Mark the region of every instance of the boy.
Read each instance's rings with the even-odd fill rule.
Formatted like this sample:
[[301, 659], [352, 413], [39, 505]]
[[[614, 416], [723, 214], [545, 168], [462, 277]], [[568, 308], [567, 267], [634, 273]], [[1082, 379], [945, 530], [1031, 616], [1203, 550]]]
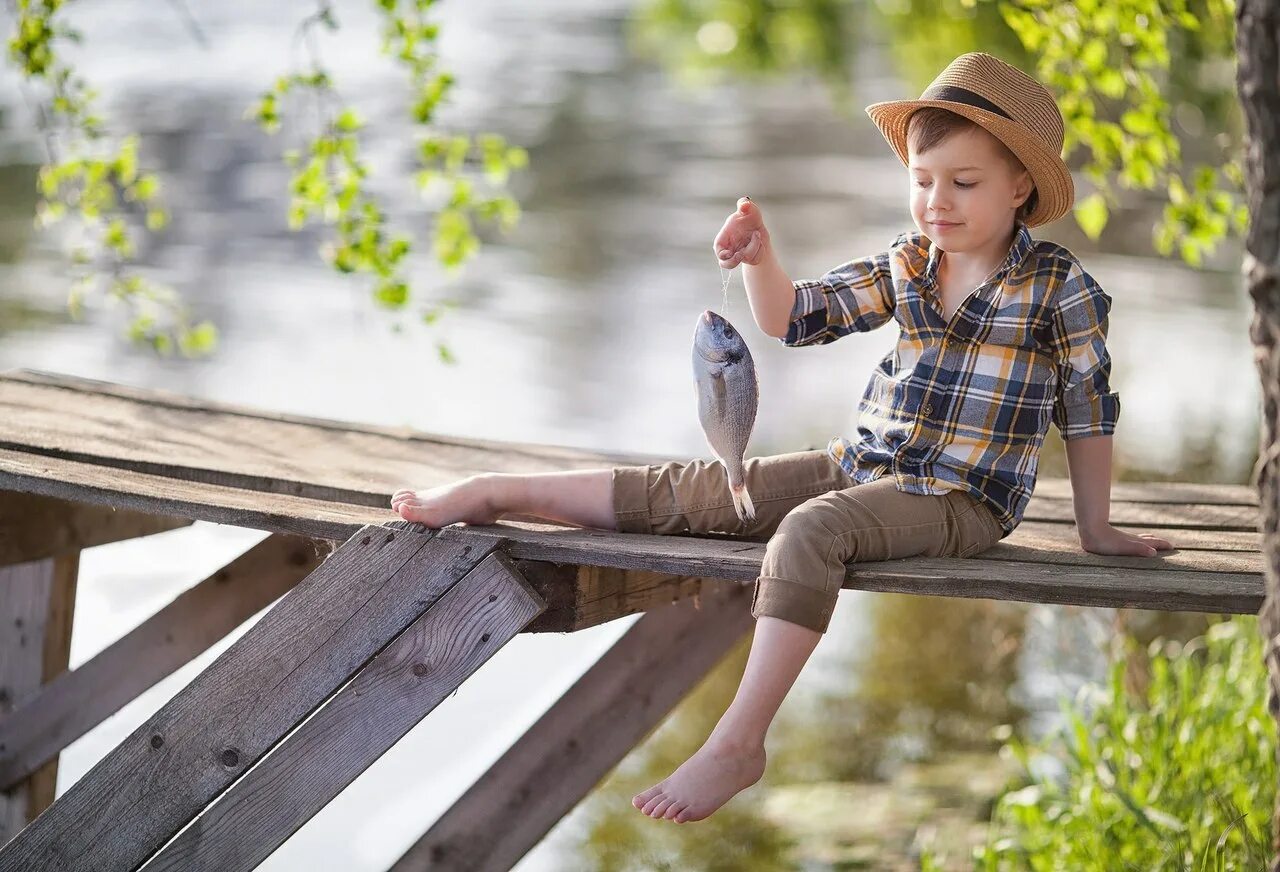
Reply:
[[1109, 390], [1110, 359], [1104, 342], [1110, 299], [1065, 248], [1031, 239], [1028, 228], [1059, 218], [1071, 208], [1075, 189], [1061, 156], [1064, 123], [1051, 94], [1034, 79], [986, 53], [969, 53], [954, 60], [918, 99], [874, 104], [866, 110], [909, 171], [911, 215], [919, 233], [899, 235], [888, 251], [840, 265], [818, 280], [791, 281], [778, 264], [758, 207], [743, 197], [713, 245], [723, 268], [741, 264], [756, 325], [788, 346], [822, 344], [896, 320], [902, 330], [897, 348], [877, 365], [861, 401], [857, 442], [835, 436], [826, 449], [747, 459], [743, 465], [758, 517], [745, 524], [736, 517], [722, 464], [707, 460], [536, 475], [483, 475], [423, 492], [399, 490], [391, 503], [400, 516], [434, 528], [458, 521], [490, 524], [506, 513], [527, 514], [596, 528], [652, 533], [725, 531], [769, 537], [751, 608], [758, 621], [738, 694], [702, 747], [670, 776], [632, 799], [646, 815], [679, 823], [705, 818], [764, 774], [767, 727], [827, 626], [849, 563], [922, 555], [968, 557], [991, 547], [1017, 527], [1035, 484], [1037, 454], [1051, 419], [1066, 440], [1078, 533], [1085, 551], [1150, 556], [1172, 544], [1152, 535], [1131, 536], [1108, 524], [1111, 440], [1119, 412], [1119, 396]]

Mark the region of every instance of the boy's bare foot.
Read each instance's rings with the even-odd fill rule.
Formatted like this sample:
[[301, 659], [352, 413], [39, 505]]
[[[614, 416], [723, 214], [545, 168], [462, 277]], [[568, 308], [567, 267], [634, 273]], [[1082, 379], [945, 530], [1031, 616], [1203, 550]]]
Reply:
[[391, 506], [403, 519], [423, 524], [429, 528], [440, 528], [459, 521], [471, 524], [492, 524], [504, 514], [504, 509], [500, 506], [494, 476], [480, 474], [449, 484], [418, 491], [407, 489], [398, 490], [392, 497]]
[[700, 820], [709, 816], [736, 794], [760, 780], [765, 770], [766, 756], [763, 746], [739, 746], [710, 737], [701, 748], [666, 779], [635, 796], [632, 804], [647, 815], [656, 819], [673, 820], [677, 823]]

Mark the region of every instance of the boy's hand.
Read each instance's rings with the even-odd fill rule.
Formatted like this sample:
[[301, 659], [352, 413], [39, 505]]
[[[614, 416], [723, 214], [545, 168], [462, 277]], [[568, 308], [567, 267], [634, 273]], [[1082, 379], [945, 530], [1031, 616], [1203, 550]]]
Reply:
[[1105, 555], [1128, 555], [1154, 557], [1161, 550], [1170, 550], [1175, 547], [1168, 540], [1148, 534], [1132, 535], [1115, 528], [1108, 523], [1096, 530], [1088, 531], [1080, 530], [1081, 544], [1085, 551]]
[[757, 205], [746, 196], [738, 200], [738, 209], [728, 217], [715, 239], [713, 249], [722, 268], [731, 269], [739, 263], [758, 265], [763, 257], [769, 243], [769, 235]]

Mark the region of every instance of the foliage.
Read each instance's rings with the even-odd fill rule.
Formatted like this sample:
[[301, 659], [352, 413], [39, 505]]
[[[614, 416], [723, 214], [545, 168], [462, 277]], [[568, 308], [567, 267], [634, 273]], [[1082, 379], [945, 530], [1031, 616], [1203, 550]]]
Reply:
[[[986, 871], [1035, 870], [1267, 869], [1269, 822], [1276, 791], [1275, 726], [1266, 708], [1268, 685], [1257, 619], [1251, 616], [1212, 623], [1207, 632], [1183, 645], [1154, 640], [1145, 653], [1130, 641], [1128, 657], [1114, 660], [1106, 688], [1086, 688], [1074, 703], [1063, 703], [1064, 727], [1033, 747], [1014, 737], [1004, 748], [1020, 762], [1027, 783], [997, 800], [987, 844], [976, 851], [974, 869]], [[1126, 677], [1136, 661], [1147, 668], [1146, 687], [1127, 688]]]
[[1171, 58], [1192, 69], [1200, 68], [1234, 88], [1231, 62], [1235, 52], [1231, 0], [1081, 0], [1068, 4], [1040, 0], [1000, 3], [1002, 15], [1036, 62], [1036, 73], [1057, 94], [1066, 122], [1066, 153], [1083, 144], [1089, 155], [1082, 171], [1098, 190], [1078, 200], [1075, 214], [1082, 229], [1094, 239], [1100, 234], [1117, 199], [1112, 178], [1123, 188], [1167, 191], [1168, 202], [1152, 236], [1156, 249], [1167, 256], [1177, 247], [1181, 258], [1196, 267], [1230, 230], [1242, 235], [1247, 226], [1247, 207], [1242, 201], [1242, 132], [1237, 115], [1224, 135], [1214, 140], [1211, 159], [1186, 167], [1190, 184], [1181, 176], [1182, 144], [1174, 132], [1171, 102], [1163, 91], [1172, 87]]
[[[879, 0], [869, 6], [879, 17], [877, 35], [883, 35], [907, 80], [920, 90], [956, 55], [975, 50], [989, 51], [1034, 74], [1055, 92], [1066, 123], [1064, 155], [1083, 152], [1081, 171], [1096, 190], [1078, 197], [1074, 219], [1086, 234], [1097, 239], [1122, 201], [1121, 190], [1156, 191], [1165, 202], [1162, 218], [1151, 230], [1154, 249], [1198, 267], [1228, 234], [1243, 234], [1247, 219], [1241, 167], [1243, 128], [1234, 82], [1234, 32], [1232, 0], [934, 0]], [[870, 23], [852, 21], [853, 0], [735, 3], [724, 0], [652, 0], [636, 20], [637, 44], [668, 65], [706, 77], [710, 72], [815, 73], [832, 87], [837, 101], [851, 100], [848, 68]]]
[[[161, 231], [169, 217], [156, 200], [161, 185], [154, 174], [138, 172], [136, 135], [111, 140], [91, 105], [96, 93], [58, 56], [58, 39], [80, 42], [81, 34], [56, 19], [64, 0], [16, 0], [16, 24], [9, 55], [27, 81], [47, 84], [50, 98], [38, 107], [50, 159], [39, 174], [41, 201], [37, 204], [38, 224], [47, 226], [74, 211], [93, 240], [71, 252], [73, 262], [85, 268], [72, 287], [67, 306], [75, 318], [81, 314], [84, 300], [104, 270], [110, 274], [109, 298], [126, 301], [134, 311], [127, 335], [166, 354], [176, 349], [187, 355], [209, 353], [215, 346], [217, 332], [209, 321], [190, 326], [187, 310], [172, 289], [149, 281], [134, 271], [135, 233]], [[386, 212], [363, 184], [370, 171], [359, 155], [359, 132], [364, 126], [355, 107], [343, 103], [315, 48], [314, 32], [317, 25], [336, 31], [338, 24], [328, 0], [319, 0], [317, 10], [298, 27], [310, 51], [310, 69], [282, 74], [246, 113], [270, 133], [279, 130], [290, 92], [310, 92], [318, 103], [323, 121], [302, 149], [286, 149], [284, 159], [291, 168], [288, 226], [297, 231], [313, 218], [335, 226], [334, 238], [322, 247], [322, 256], [338, 272], [371, 275], [375, 300], [386, 309], [401, 309], [410, 302], [410, 284], [402, 270], [414, 244], [409, 235], [388, 233]], [[434, 0], [374, 0], [384, 25], [381, 49], [408, 72], [411, 86], [410, 117], [423, 136], [416, 147], [415, 183], [424, 197], [434, 182], [445, 189], [434, 222], [433, 254], [447, 270], [456, 271], [480, 249], [472, 220], [495, 221], [509, 231], [520, 217], [516, 201], [503, 193], [481, 194], [468, 168], [476, 169], [495, 190], [506, 183], [511, 172], [527, 165], [527, 153], [495, 134], [457, 135], [429, 132], [437, 109], [455, 82], [450, 73], [436, 70], [438, 26], [425, 20]], [[439, 318], [448, 301], [424, 308], [422, 319], [430, 325]], [[53, 137], [56, 131], [67, 142], [67, 156], [62, 158]], [[453, 360], [447, 346], [436, 343], [442, 360]]]
[[845, 0], [759, 0], [747, 4], [733, 0], [655, 0], [636, 14], [630, 34], [634, 47], [640, 54], [661, 58], [665, 66], [692, 85], [729, 74], [750, 79], [796, 72], [814, 72], [845, 101], [851, 96], [848, 87], [853, 56], [850, 47], [856, 37], [856, 5]]
[[37, 226], [50, 227], [75, 211], [81, 221], [80, 238], [71, 244], [72, 280], [67, 304], [72, 317], [80, 317], [85, 300], [105, 278], [107, 299], [128, 303], [132, 317], [126, 331], [133, 341], [150, 344], [157, 352], [168, 353], [176, 347], [188, 356], [208, 352], [216, 343], [216, 329], [207, 321], [191, 325], [189, 314], [170, 288], [149, 281], [131, 268], [136, 251], [134, 227], [140, 212], [147, 231], [160, 231], [168, 222], [168, 213], [158, 200], [161, 185], [156, 175], [138, 170], [136, 136], [109, 137], [92, 105], [97, 93], [57, 55], [55, 40], [81, 41], [81, 33], [53, 19], [63, 0], [17, 0], [15, 33], [9, 42], [9, 55], [28, 80], [46, 82], [51, 98], [39, 108], [39, 122], [50, 160], [38, 174]]
[[[289, 227], [299, 229], [313, 216], [337, 225], [337, 239], [322, 250], [325, 260], [342, 273], [366, 273], [374, 276], [374, 299], [386, 309], [399, 309], [407, 304], [411, 290], [401, 268], [413, 245], [406, 235], [387, 236], [385, 213], [361, 184], [369, 169], [359, 158], [357, 133], [364, 126], [353, 107], [343, 105], [329, 76], [322, 67], [310, 33], [317, 24], [336, 31], [338, 24], [327, 0], [300, 26], [311, 53], [311, 69], [278, 77], [248, 113], [270, 134], [280, 129], [284, 99], [293, 90], [311, 90], [326, 117], [322, 131], [308, 142], [305, 152], [288, 148], [283, 156], [294, 172], [290, 182]], [[434, 220], [434, 256], [445, 267], [454, 271], [480, 250], [471, 219], [499, 220], [504, 230], [511, 230], [519, 218], [519, 205], [509, 196], [478, 197], [474, 182], [463, 173], [468, 158], [478, 162], [485, 177], [493, 186], [505, 184], [512, 170], [527, 166], [527, 152], [493, 133], [475, 136], [426, 134], [417, 145], [415, 183], [423, 195], [437, 179], [449, 192]], [[436, 0], [405, 0], [404, 11], [399, 0], [375, 0], [384, 19], [382, 51], [409, 70], [413, 89], [410, 112], [414, 125], [427, 130], [438, 107], [455, 83], [451, 73], [435, 70], [436, 60], [431, 48], [440, 35], [438, 26], [423, 17]], [[441, 314], [441, 304], [425, 309], [422, 320], [432, 324]], [[445, 345], [436, 344], [443, 361], [453, 360]]]

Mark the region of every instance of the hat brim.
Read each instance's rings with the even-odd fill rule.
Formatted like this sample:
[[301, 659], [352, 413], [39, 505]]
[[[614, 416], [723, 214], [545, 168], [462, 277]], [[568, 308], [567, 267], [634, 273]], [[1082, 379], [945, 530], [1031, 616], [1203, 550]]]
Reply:
[[946, 109], [970, 120], [992, 133], [1015, 154], [1027, 169], [1036, 187], [1038, 199], [1037, 206], [1026, 218], [1026, 224], [1031, 227], [1047, 223], [1065, 215], [1073, 205], [1075, 193], [1072, 176], [1061, 156], [1047, 147], [1039, 138], [1028, 132], [1024, 126], [1003, 116], [977, 107], [952, 101], [923, 99], [879, 102], [869, 105], [865, 110], [904, 165], [908, 165], [907, 128], [910, 117], [917, 110], [927, 107]]

